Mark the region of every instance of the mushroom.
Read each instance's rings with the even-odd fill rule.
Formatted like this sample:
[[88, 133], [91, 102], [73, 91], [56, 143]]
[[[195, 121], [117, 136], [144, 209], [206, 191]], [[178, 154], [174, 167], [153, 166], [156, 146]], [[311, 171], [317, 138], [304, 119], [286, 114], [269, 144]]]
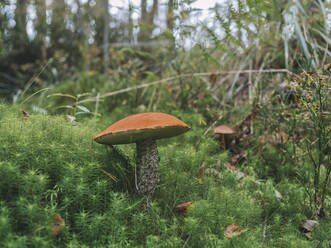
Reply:
[[159, 158], [156, 141], [157, 139], [173, 137], [188, 131], [190, 127], [180, 120], [173, 116], [167, 114], [155, 112], [149, 112], [147, 113], [135, 114], [118, 121], [96, 136], [94, 139], [98, 143], [111, 145], [122, 144], [136, 143], [137, 172], [136, 187], [139, 194], [146, 194], [149, 199], [155, 190], [159, 181]]
[[219, 135], [220, 147], [221, 150], [226, 150], [229, 145], [231, 141], [231, 136], [235, 134], [236, 133], [233, 129], [229, 127], [224, 125], [217, 126], [219, 127], [214, 128], [214, 134], [218, 134]]

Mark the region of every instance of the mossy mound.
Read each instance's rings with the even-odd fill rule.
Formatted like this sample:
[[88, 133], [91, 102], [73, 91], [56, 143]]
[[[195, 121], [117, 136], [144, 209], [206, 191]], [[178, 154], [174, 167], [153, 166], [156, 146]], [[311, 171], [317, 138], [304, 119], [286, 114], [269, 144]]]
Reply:
[[[57, 117], [31, 114], [24, 119], [19, 106], [0, 105], [0, 247], [200, 247], [311, 247], [311, 242], [306, 240], [298, 228], [298, 223], [302, 217], [300, 210], [295, 213], [299, 205], [301, 188], [294, 188], [288, 198], [279, 201], [273, 192], [273, 183], [257, 185], [253, 176], [240, 180], [223, 166], [227, 159], [227, 154], [219, 152], [217, 143], [211, 135], [203, 135], [206, 128], [201, 116], [194, 114], [175, 113], [192, 127], [192, 131], [182, 136], [159, 142], [161, 162], [160, 167], [160, 184], [148, 211], [144, 207], [144, 199], [134, 193], [134, 146], [126, 145], [111, 148], [93, 142], [92, 138], [106, 126], [92, 121], [81, 123], [73, 123], [63, 117]], [[232, 239], [224, 237], [224, 229], [234, 222], [242, 229], [247, 230], [243, 234]], [[219, 172], [221, 176], [205, 175], [203, 184], [199, 184], [198, 177], [199, 168], [202, 164]], [[191, 200], [194, 205], [184, 218], [173, 210], [175, 205]], [[63, 219], [62, 230], [58, 235], [54, 235], [54, 217], [57, 213]], [[268, 223], [268, 236], [265, 243], [261, 243], [264, 221], [267, 217]], [[118, 183], [108, 177], [103, 170], [117, 177]]]

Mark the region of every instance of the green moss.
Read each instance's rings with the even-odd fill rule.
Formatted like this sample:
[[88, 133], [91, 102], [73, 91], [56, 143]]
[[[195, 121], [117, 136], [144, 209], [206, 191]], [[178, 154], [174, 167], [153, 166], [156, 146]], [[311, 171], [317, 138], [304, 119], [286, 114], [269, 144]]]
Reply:
[[[134, 183], [135, 147], [130, 145], [108, 147], [93, 142], [92, 138], [105, 127], [107, 122], [122, 118], [124, 114], [120, 107], [106, 120], [88, 120], [74, 124], [60, 116], [30, 115], [29, 120], [23, 120], [19, 106], [0, 105], [0, 247], [7, 247], [312, 247], [319, 242], [326, 244], [329, 234], [326, 230], [331, 224], [326, 220], [313, 233], [313, 241], [308, 241], [298, 227], [307, 216], [304, 188], [284, 178], [277, 186], [272, 179], [257, 185], [254, 168], [258, 163], [252, 153], [244, 167], [238, 168], [250, 175], [242, 181], [224, 167], [229, 155], [225, 152], [221, 153], [211, 133], [204, 134], [207, 128], [201, 115], [176, 111], [172, 113], [193, 127], [191, 131], [181, 136], [159, 141], [160, 163], [160, 183], [149, 209], [144, 209], [143, 198], [134, 193]], [[51, 231], [51, 223], [55, 214], [60, 214], [65, 221], [64, 229], [56, 238]], [[224, 238], [224, 231], [228, 225], [235, 223], [242, 229], [247, 230], [243, 234], [232, 239]], [[176, 205], [188, 201], [193, 201], [193, 207], [184, 218], [173, 210]], [[219, 172], [220, 177], [205, 174], [202, 185], [198, 183], [199, 169], [203, 164], [206, 169], [213, 169]], [[267, 218], [266, 237], [262, 243], [262, 235], [265, 218]], [[100, 170], [106, 171], [119, 179], [116, 183]], [[278, 199], [274, 192], [275, 188], [283, 194], [283, 200]]]

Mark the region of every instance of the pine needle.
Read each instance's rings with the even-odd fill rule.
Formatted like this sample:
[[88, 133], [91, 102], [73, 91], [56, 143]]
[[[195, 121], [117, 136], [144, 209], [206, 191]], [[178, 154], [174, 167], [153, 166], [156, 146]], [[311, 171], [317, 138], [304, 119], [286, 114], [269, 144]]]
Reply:
[[118, 178], [114, 176], [108, 172], [102, 169], [100, 170], [114, 181], [117, 182], [118, 182]]

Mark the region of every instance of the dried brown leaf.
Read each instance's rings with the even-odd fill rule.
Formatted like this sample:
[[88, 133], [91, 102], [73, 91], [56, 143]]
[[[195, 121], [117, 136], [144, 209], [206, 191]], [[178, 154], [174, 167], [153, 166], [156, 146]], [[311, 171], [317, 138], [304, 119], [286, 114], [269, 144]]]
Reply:
[[314, 230], [316, 225], [319, 222], [315, 220], [307, 220], [302, 224], [301, 228], [302, 227], [305, 231], [310, 232]]
[[217, 74], [215, 73], [211, 73], [209, 76], [209, 80], [212, 87], [213, 87], [215, 83], [217, 78]]
[[21, 111], [23, 115], [23, 120], [28, 120], [29, 118], [29, 116], [28, 112], [27, 112], [23, 110], [21, 110]]
[[175, 210], [182, 215], [185, 216], [187, 213], [192, 207], [192, 202], [188, 202], [180, 204], [175, 207]]
[[225, 167], [230, 171], [236, 170], [235, 169], [235, 168], [232, 164], [228, 163], [224, 164]]
[[233, 238], [233, 237], [241, 235], [242, 233], [246, 231], [247, 230], [243, 230], [239, 228], [236, 224], [233, 223], [229, 225], [224, 232], [224, 236], [228, 238]]
[[230, 157], [228, 161], [232, 164], [235, 164], [238, 160], [240, 158], [240, 154], [237, 154], [235, 155], [231, 157]]
[[240, 153], [236, 154], [229, 158], [229, 160], [228, 160], [230, 164], [234, 164], [241, 160], [246, 158], [247, 156], [247, 152], [245, 151], [241, 151]]
[[60, 233], [64, 227], [65, 223], [64, 219], [58, 214], [57, 213], [54, 217], [54, 218], [51, 224], [53, 234], [56, 236], [60, 234]]

